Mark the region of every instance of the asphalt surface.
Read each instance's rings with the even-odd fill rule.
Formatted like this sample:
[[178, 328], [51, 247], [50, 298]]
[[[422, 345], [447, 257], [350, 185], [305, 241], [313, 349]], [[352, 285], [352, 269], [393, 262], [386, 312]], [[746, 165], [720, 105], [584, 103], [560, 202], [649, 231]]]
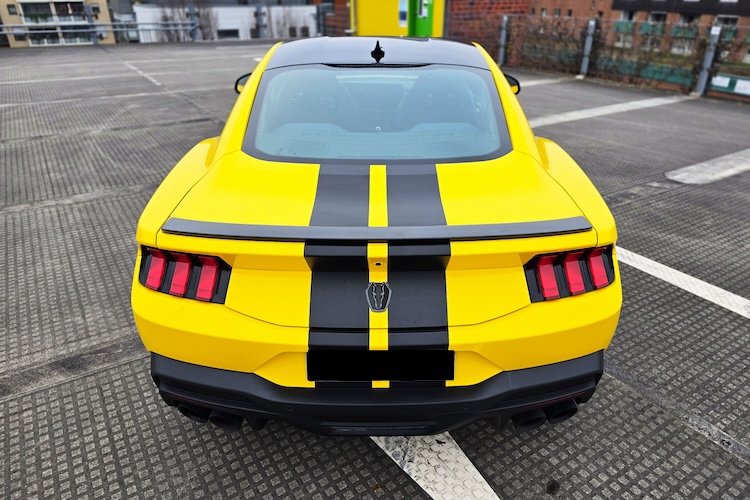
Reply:
[[[162, 403], [149, 377], [147, 356], [134, 329], [129, 302], [137, 218], [154, 189], [180, 157], [201, 139], [219, 134], [234, 100], [233, 81], [253, 68], [268, 46], [229, 44], [17, 49], [0, 52], [0, 279], [0, 465], [0, 498], [429, 498], [428, 494], [370, 439], [321, 437], [277, 421], [260, 430], [228, 433], [209, 425], [196, 425]], [[450, 433], [499, 498], [750, 498], [750, 320], [626, 264], [621, 264], [624, 302], [620, 325], [606, 357], [606, 373], [594, 398], [570, 421], [523, 434], [479, 420]], [[707, 99], [690, 99], [671, 104], [539, 127], [534, 131], [559, 143], [580, 163], [613, 208], [621, 247], [750, 300], [750, 172], [702, 186], [667, 182], [665, 172], [750, 148], [750, 106]], [[669, 95], [659, 92], [508, 69], [523, 83], [553, 78], [557, 81], [523, 87], [520, 98], [529, 119]]]

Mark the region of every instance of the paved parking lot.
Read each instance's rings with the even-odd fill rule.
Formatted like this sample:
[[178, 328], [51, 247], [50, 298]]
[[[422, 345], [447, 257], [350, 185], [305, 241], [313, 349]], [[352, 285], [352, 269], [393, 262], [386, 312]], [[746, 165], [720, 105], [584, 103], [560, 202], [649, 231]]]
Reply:
[[[521, 101], [538, 135], [558, 141], [583, 167], [608, 201], [618, 222], [624, 302], [620, 325], [606, 357], [606, 373], [594, 398], [572, 420], [524, 434], [481, 420], [437, 437], [381, 440], [321, 437], [276, 421], [261, 430], [232, 433], [189, 421], [161, 402], [151, 381], [147, 357], [134, 328], [129, 303], [137, 218], [152, 192], [176, 161], [199, 140], [218, 134], [233, 103], [235, 78], [251, 70], [269, 47], [236, 43], [5, 50], [0, 53], [0, 226], [2, 233], [0, 324], [0, 498], [503, 498], [749, 498], [750, 492], [750, 169], [750, 111], [749, 106], [508, 69], [522, 81]], [[667, 179], [668, 172], [738, 153], [736, 173], [701, 185]]]

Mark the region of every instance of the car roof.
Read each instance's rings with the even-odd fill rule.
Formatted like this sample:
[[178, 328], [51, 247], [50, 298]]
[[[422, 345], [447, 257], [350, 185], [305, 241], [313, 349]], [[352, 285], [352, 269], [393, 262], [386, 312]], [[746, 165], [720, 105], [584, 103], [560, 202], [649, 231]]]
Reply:
[[[474, 46], [458, 42], [438, 39], [424, 38], [358, 37], [317, 37], [284, 43], [275, 51], [268, 64], [267, 69], [271, 69], [289, 66], [312, 64], [349, 65], [369, 65], [376, 66], [438, 64], [469, 66], [481, 69], [488, 69], [487, 63], [481, 52]], [[384, 54], [378, 65], [371, 53], [375, 50], [378, 43]]]

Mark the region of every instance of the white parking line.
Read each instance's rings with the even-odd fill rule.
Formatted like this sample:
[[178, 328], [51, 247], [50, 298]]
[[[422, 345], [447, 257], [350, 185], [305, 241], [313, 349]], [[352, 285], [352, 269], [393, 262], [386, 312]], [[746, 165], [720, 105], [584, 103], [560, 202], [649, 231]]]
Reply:
[[750, 171], [750, 148], [742, 151], [717, 158], [690, 166], [670, 171], [665, 173], [666, 177], [672, 180], [686, 184], [707, 184], [720, 180], [745, 172]]
[[175, 95], [192, 93], [197, 92], [210, 92], [232, 90], [231, 87], [224, 85], [223, 86], [209, 87], [169, 91], [165, 90], [154, 92], [148, 92], [128, 94], [122, 94], [107, 96], [97, 96], [50, 100], [13, 103], [4, 103], [0, 104], [0, 108], [20, 107], [25, 106], [29, 107], [34, 106], [43, 105], [64, 103], [100, 101], [123, 99], [129, 99], [137, 97], [155, 96], [162, 95]]
[[378, 446], [428, 494], [434, 499], [457, 500], [469, 500], [473, 499], [490, 500], [499, 499], [495, 493], [448, 432], [442, 434], [427, 436], [392, 436], [371, 438]]
[[651, 275], [699, 297], [746, 318], [750, 319], [750, 300], [727, 291], [694, 277], [627, 250], [618, 246], [616, 252], [619, 261]]
[[153, 78], [130, 63], [128, 62], [123, 62], [123, 64], [129, 68], [150, 81], [157, 86], [162, 87], [163, 85], [157, 80]]
[[574, 81], [570, 78], [556, 78], [554, 79], [541, 79], [525, 81], [521, 82], [521, 88], [531, 87], [535, 86], [551, 84], [567, 81]]
[[91, 80], [95, 80], [113, 78], [120, 78], [132, 75], [129, 73], [118, 73], [120, 74], [102, 75], [81, 76], [75, 77], [53, 78], [46, 79], [24, 80], [0, 82], [0, 85], [15, 85], [37, 83], [46, 83], [66, 81]]
[[529, 120], [529, 122], [532, 128], [585, 119], [604, 116], [612, 114], [654, 107], [676, 103], [693, 98], [682, 96], [674, 96], [672, 97], [663, 97], [640, 100], [586, 109], [541, 117]]

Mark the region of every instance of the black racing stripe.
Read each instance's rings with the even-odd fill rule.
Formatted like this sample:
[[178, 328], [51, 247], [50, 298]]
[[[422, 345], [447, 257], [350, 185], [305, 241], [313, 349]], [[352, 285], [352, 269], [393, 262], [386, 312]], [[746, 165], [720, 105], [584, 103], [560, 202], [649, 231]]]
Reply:
[[389, 226], [420, 226], [445, 225], [446, 221], [440, 195], [437, 173], [437, 168], [435, 164], [425, 164], [421, 165], [402, 165], [386, 167], [388, 219]]
[[[407, 269], [401, 270], [392, 270], [389, 266], [389, 283], [391, 290], [391, 296], [388, 308], [389, 332], [389, 346], [404, 348], [417, 348], [422, 345], [429, 344], [440, 349], [448, 349], [448, 327], [445, 270], [412, 271]], [[403, 334], [415, 339], [413, 344], [404, 340]], [[393, 259], [389, 259], [389, 264], [393, 264]]]
[[310, 328], [310, 350], [323, 350], [327, 351], [344, 350], [367, 350], [369, 347], [369, 334], [368, 330], [349, 329], [345, 330], [325, 330], [317, 328]]
[[[389, 244], [389, 265], [388, 272], [391, 295], [388, 312], [389, 322], [389, 333], [388, 344], [390, 350], [447, 349], [449, 345], [445, 269], [450, 256], [450, 243], [445, 240], [414, 242], [407, 241]], [[388, 226], [446, 226], [446, 221], [439, 189], [436, 164], [387, 167]], [[394, 381], [390, 387], [423, 386], [423, 382]], [[441, 382], [427, 382], [428, 385], [445, 385]]]
[[369, 199], [370, 167], [366, 164], [343, 165], [339, 164], [322, 164], [319, 171], [318, 184], [311, 218], [310, 226], [368, 227]]
[[389, 329], [389, 343], [388, 345], [390, 350], [446, 350], [448, 346], [447, 337], [447, 329], [442, 327], [436, 328], [428, 328], [403, 330]]
[[[369, 346], [369, 312], [365, 291], [369, 282], [369, 274], [367, 262], [367, 241], [353, 242], [344, 245], [320, 241], [305, 243], [305, 256], [312, 271], [309, 326], [309, 350], [367, 350]], [[316, 196], [309, 226], [340, 227], [367, 227], [369, 214], [369, 165], [324, 165], [320, 166]], [[316, 382], [316, 387], [328, 387], [337, 382]]]

